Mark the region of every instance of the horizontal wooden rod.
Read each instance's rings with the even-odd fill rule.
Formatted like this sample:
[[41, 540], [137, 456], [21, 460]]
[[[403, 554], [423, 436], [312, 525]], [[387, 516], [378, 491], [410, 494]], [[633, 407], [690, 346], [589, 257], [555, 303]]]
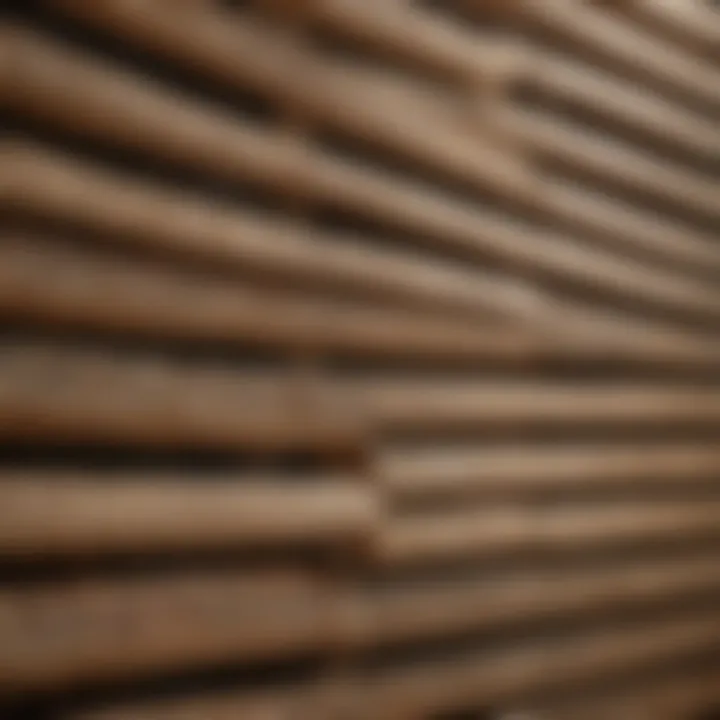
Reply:
[[504, 329], [472, 320], [463, 314], [454, 319], [445, 313], [388, 307], [379, 301], [364, 303], [264, 287], [259, 284], [163, 266], [104, 249], [69, 244], [39, 232], [8, 230], [0, 247], [0, 318], [42, 328], [76, 328], [128, 336], [270, 347], [304, 355], [337, 354], [345, 357], [401, 360], [406, 363], [462, 366], [501, 362], [519, 368], [558, 363], [603, 364], [608, 362], [631, 367], [641, 366], [668, 369], [714, 368], [718, 357], [709, 347], [630, 348], [624, 351], [571, 341], [552, 340], [534, 331]]
[[375, 465], [375, 471], [382, 485], [395, 497], [412, 499], [423, 498], [515, 497], [538, 496], [546, 493], [595, 491], [602, 492], [629, 489], [651, 492], [665, 488], [679, 489], [711, 481], [720, 473], [720, 450], [709, 444], [686, 443], [664, 444], [643, 442], [630, 445], [614, 445], [606, 443], [549, 447], [517, 444], [507, 448], [479, 448], [468, 446], [425, 445], [417, 447], [389, 447], [380, 453]]
[[389, 720], [398, 717], [420, 717], [446, 710], [465, 708], [471, 704], [486, 707], [510, 702], [550, 688], [571, 690], [580, 683], [611, 677], [622, 678], [626, 673], [655, 666], [665, 661], [682, 658], [717, 646], [717, 634], [720, 624], [716, 612], [658, 621], [593, 633], [582, 633], [558, 642], [537, 643], [504, 651], [486, 652], [440, 661], [415, 662], [404, 668], [385, 669], [365, 682], [362, 696], [368, 705], [377, 708], [375, 717]]
[[[15, 83], [6, 89], [6, 101], [23, 110], [63, 121], [78, 130], [78, 106], [89, 109], [80, 116], [85, 131], [135, 146], [143, 138], [147, 149], [216, 175], [257, 179], [279, 185], [290, 183], [316, 195], [323, 202], [337, 203], [401, 226], [406, 230], [424, 234], [468, 252], [498, 256], [505, 262], [514, 262], [564, 278], [580, 272], [577, 281], [614, 295], [619, 292], [654, 303], [686, 305], [688, 312], [713, 313], [717, 303], [693, 297], [702, 293], [702, 289], [670, 276], [662, 278], [665, 286], [678, 287], [679, 297], [658, 291], [659, 281], [638, 265], [618, 260], [604, 253], [583, 251], [563, 238], [547, 236], [542, 241], [543, 252], [528, 254], [539, 244], [530, 242], [515, 230], [463, 204], [431, 195], [428, 191], [354, 168], [314, 156], [301, 147], [292, 147], [249, 127], [241, 133], [229, 119], [183, 105], [168, 97], [163, 105], [164, 90], [142, 86], [143, 82], [85, 62], [68, 51], [13, 28], [18, 58], [23, 58], [23, 46], [32, 63], [16, 62]], [[57, 106], [57, 99], [49, 90], [57, 85], [57, 73], [78, 78], [72, 99], [67, 95], [67, 112]], [[379, 104], [364, 101], [361, 92], [350, 96], [365, 107]], [[466, 157], [478, 155], [476, 142], [463, 153]], [[178, 157], [189, 148], [194, 148], [194, 157]], [[572, 255], [582, 255], [582, 264], [573, 264]], [[332, 102], [332, 117], [336, 117], [337, 101]], [[310, 90], [320, 83], [304, 83]], [[403, 117], [414, 116], [414, 112], [403, 112]], [[161, 118], [173, 116], [173, 123]], [[434, 137], [449, 135], [438, 131]], [[383, 121], [382, 126], [397, 124]]]
[[249, 475], [145, 472], [137, 473], [45, 472], [30, 469], [0, 471], [0, 555], [30, 559], [69, 554], [140, 553], [201, 549], [252, 548], [269, 545], [355, 541], [371, 538], [380, 519], [379, 499], [374, 491], [358, 477], [317, 473], [309, 477], [254, 474]]
[[[441, 313], [410, 311], [377, 304], [342, 301], [336, 297], [266, 288], [252, 283], [162, 266], [113, 252], [69, 245], [37, 232], [9, 231], [0, 247], [0, 318], [44, 327], [79, 328], [148, 338], [219, 342], [231, 345], [253, 344], [302, 354], [337, 353], [347, 357], [398, 358], [411, 363], [439, 363], [464, 364], [501, 361], [519, 364], [553, 359], [585, 359], [582, 349], [564, 348], [527, 332], [504, 330], [466, 318], [437, 317]], [[636, 362], [677, 363], [678, 359], [637, 353]], [[703, 363], [701, 354], [694, 361]]]
[[28, 142], [15, 141], [4, 150], [5, 161], [1, 170], [5, 182], [0, 200], [7, 207], [70, 222], [79, 226], [104, 233], [135, 246], [196, 260], [203, 259], [223, 267], [288, 279], [306, 287], [326, 287], [395, 300], [416, 307], [445, 307], [486, 320], [494, 314], [520, 311], [538, 300], [523, 283], [498, 278], [456, 263], [429, 261], [408, 252], [370, 246], [358, 237], [313, 231], [269, 215], [238, 209], [232, 205], [208, 202], [195, 195], [141, 181]]
[[593, 8], [587, 3], [573, 3], [566, 0], [552, 0], [539, 4], [531, 0], [509, 3], [501, 2], [487, 3], [483, 0], [464, 0], [463, 5], [476, 12], [485, 13], [491, 8], [493, 12], [511, 18], [568, 49], [621, 75], [639, 80], [649, 87], [654, 87], [679, 101], [695, 108], [701, 113], [715, 114], [720, 108], [720, 72], [710, 64], [691, 56], [656, 37], [643, 28], [635, 27], [599, 8]]
[[515, 120], [518, 133], [541, 156], [556, 164], [570, 167], [609, 184], [637, 193], [699, 217], [714, 221], [720, 218], [720, 212], [717, 201], [717, 188], [711, 180], [668, 163], [654, 159], [649, 154], [637, 151], [628, 146], [605, 136], [573, 127], [570, 123], [540, 111], [521, 110], [517, 114]]
[[[709, 594], [720, 587], [720, 572], [715, 557], [706, 554], [681, 560], [658, 561], [639, 568], [626, 564], [610, 569], [520, 573], [430, 582], [376, 588], [355, 580], [343, 583], [294, 571], [236, 571], [174, 574], [144, 579], [96, 580], [3, 590], [0, 594], [0, 616], [6, 641], [0, 649], [0, 663], [6, 688], [14, 691], [54, 687], [149, 674], [222, 662], [252, 661], [288, 657], [298, 653], [327, 654], [339, 650], [350, 653], [405, 643], [456, 638], [467, 632], [511, 630], [518, 622], [539, 622], [562, 618], [588, 619], [602, 612], [636, 609]], [[496, 650], [502, 656], [515, 641], [506, 639]], [[533, 643], [538, 632], [547, 637], [546, 630], [529, 632], [526, 643]]]
[[4, 590], [0, 596], [0, 621], [4, 633], [0, 652], [0, 691], [17, 693], [38, 688], [69, 688], [85, 680], [109, 680], [222, 662], [257, 661], [301, 655], [319, 646], [330, 631], [324, 585], [298, 572], [259, 571], [254, 576], [235, 572], [114, 581], [85, 580], [47, 588]]
[[705, 158], [718, 158], [720, 154], [720, 140], [712, 121], [679, 106], [654, 93], [649, 93], [640, 83], [628, 82], [598, 68], [586, 65], [580, 66], [556, 53], [534, 47], [528, 54], [529, 58], [522, 80], [544, 96], [561, 100], [592, 114], [607, 124], [633, 131], [647, 142], [683, 151], [693, 156]]
[[617, 720], [685, 720], [701, 716], [706, 711], [717, 706], [720, 701], [720, 669], [712, 660], [704, 667], [697, 667], [694, 672], [680, 670], [670, 675], [663, 673], [654, 678], [652, 682], [635, 683], [635, 688], [621, 692], [592, 692], [580, 700], [541, 704], [533, 707], [534, 711], [554, 720], [606, 720], [611, 717]]
[[6, 343], [0, 351], [0, 437], [3, 441], [132, 445], [136, 447], [195, 450], [235, 451], [248, 450], [309, 450], [356, 453], [362, 447], [364, 433], [354, 413], [350, 415], [337, 394], [323, 387], [303, 387], [300, 377], [285, 371], [272, 373], [241, 369], [219, 363], [171, 361], [152, 356], [115, 355], [105, 351], [27, 343]]
[[351, 390], [357, 394], [359, 406], [382, 428], [388, 430], [420, 430], [450, 428], [504, 429], [540, 427], [628, 427], [657, 428], [670, 425], [687, 425], [695, 427], [710, 427], [720, 419], [720, 394], [713, 390], [666, 385], [641, 386], [625, 383], [584, 384], [514, 382], [464, 381], [459, 379], [427, 380], [404, 377], [395, 379], [384, 376], [357, 378], [349, 382]]
[[711, 280], [720, 274], [720, 254], [712, 236], [682, 223], [649, 211], [644, 211], [630, 203], [604, 197], [602, 194], [584, 190], [570, 181], [564, 181], [557, 178], [547, 178], [544, 184], [543, 207], [550, 221], [580, 236], [596, 238], [615, 250], [639, 260], [648, 266], [662, 263], [698, 277], [701, 273]]
[[[393, 298], [417, 306], [451, 307], [487, 319], [493, 315], [532, 321], [538, 332], [570, 338], [579, 335], [595, 347], [636, 348], [651, 347], [662, 352], [715, 352], [712, 345], [694, 341], [691, 335], [575, 307], [567, 307], [521, 278], [505, 277], [451, 263], [429, 262], [409, 253], [360, 244], [358, 237], [342, 237], [311, 231], [274, 218], [207, 201], [190, 194], [129, 178], [27, 141], [16, 140], [6, 146], [2, 173], [6, 181], [0, 194], [0, 203], [13, 209], [73, 223], [145, 249], [213, 262], [223, 267], [282, 277], [304, 285], [329, 287]], [[533, 266], [547, 256], [546, 236], [540, 244], [499, 221], [484, 244], [491, 249]], [[554, 264], [568, 267], [566, 272], [583, 272], [591, 282], [597, 265], [579, 257], [573, 244], [565, 243]], [[458, 239], [477, 247], [477, 223], [469, 215], [456, 230]], [[421, 211], [428, 223], [438, 222], [431, 207]], [[633, 283], [643, 280], [631, 271]], [[658, 299], [666, 295], [653, 292]]]
[[705, 60], [717, 65], [717, 50], [720, 45], [720, 23], [716, 12], [710, 7], [697, 0], [680, 4], [674, 0], [614, 0], [610, 6], [620, 17], [629, 19], [653, 33], [680, 46], [686, 51], [697, 55]]
[[343, 39], [357, 42], [421, 72], [438, 76], [459, 83], [461, 88], [470, 86], [477, 91], [485, 83], [492, 84], [503, 81], [513, 74], [516, 64], [511, 45], [500, 40], [478, 46], [474, 33], [444, 20], [441, 16], [429, 13], [420, 7], [411, 8], [401, 3], [377, 3], [359, 4], [350, 0], [317, 0], [308, 3], [303, 10], [311, 19], [315, 27], [340, 35]]
[[[293, 107], [314, 124], [334, 129], [379, 146], [390, 156], [410, 157], [420, 166], [435, 168], [447, 177], [462, 178], [466, 184], [484, 192], [518, 195], [533, 194], [535, 184], [533, 176], [522, 162], [494, 146], [448, 109], [432, 92], [424, 91], [411, 81], [394, 82], [391, 75], [368, 71], [337, 58], [323, 62], [319, 56], [248, 18], [232, 18], [200, 5], [187, 6], [170, 16], [152, 2], [137, 3], [131, 8], [116, 2], [93, 6], [74, 0], [53, 0], [53, 5], [75, 18], [101, 28], [155, 55], [167, 58], [194, 74], [209, 76], [231, 88], [256, 91], [267, 97]], [[436, 129], [438, 121], [451, 125], [443, 132]]]
[[647, 502], [597, 503], [589, 507], [576, 503], [571, 506], [535, 507], [531, 505], [511, 504], [440, 513], [407, 515], [382, 528], [382, 536], [377, 543], [378, 561], [392, 566], [445, 562], [465, 558], [507, 558], [515, 554], [536, 557], [575, 553], [579, 551], [657, 543], [670, 539], [692, 539], [718, 535], [720, 526], [720, 503], [716, 500], [694, 500], [651, 503]]

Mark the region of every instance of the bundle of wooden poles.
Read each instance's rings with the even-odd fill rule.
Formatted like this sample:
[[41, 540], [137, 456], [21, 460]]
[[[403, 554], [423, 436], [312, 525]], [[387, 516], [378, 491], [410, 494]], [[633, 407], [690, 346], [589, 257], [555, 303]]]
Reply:
[[551, 720], [695, 720], [720, 703], [720, 10], [701, 0], [42, 0], [11, 3], [0, 26], [0, 217], [0, 717], [51, 720], [434, 720], [524, 717]]

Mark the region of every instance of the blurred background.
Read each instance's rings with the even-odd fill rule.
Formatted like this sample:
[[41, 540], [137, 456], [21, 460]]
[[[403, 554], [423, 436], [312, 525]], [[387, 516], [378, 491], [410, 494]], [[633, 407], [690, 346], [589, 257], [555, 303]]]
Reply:
[[710, 720], [720, 704], [720, 81], [720, 10], [700, 0], [41, 0], [4, 3], [0, 27], [0, 321], [0, 718], [22, 720]]

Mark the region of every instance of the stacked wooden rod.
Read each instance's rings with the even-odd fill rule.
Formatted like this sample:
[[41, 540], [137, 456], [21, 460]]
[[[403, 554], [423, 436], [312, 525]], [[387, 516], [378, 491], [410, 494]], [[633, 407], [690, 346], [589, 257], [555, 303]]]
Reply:
[[76, 720], [420, 720], [525, 716], [550, 720], [691, 720], [720, 707], [720, 192], [720, 13], [706, 2], [661, 0], [251, 0], [244, 2], [152, 0], [43, 0], [13, 4], [0, 22], [0, 218], [0, 717]]

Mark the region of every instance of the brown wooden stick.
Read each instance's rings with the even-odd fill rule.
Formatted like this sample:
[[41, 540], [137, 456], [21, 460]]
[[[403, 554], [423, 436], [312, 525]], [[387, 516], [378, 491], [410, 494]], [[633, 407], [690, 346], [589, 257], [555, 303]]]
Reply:
[[498, 652], [480, 652], [446, 661], [417, 662], [412, 666], [383, 670], [365, 684], [362, 694], [369, 706], [376, 707], [378, 718], [416, 717], [444, 710], [466, 707], [472, 703], [484, 706], [507, 702], [548, 688], [571, 689], [579, 683], [610, 677], [621, 677], [626, 673], [717, 647], [717, 633], [720, 626], [716, 613], [681, 618], [579, 635], [556, 642], [544, 642]]
[[379, 518], [379, 505], [372, 488], [363, 486], [357, 478], [321, 473], [311, 477], [287, 477], [268, 475], [243, 476], [154, 473], [125, 473], [41, 472], [30, 470], [0, 471], [0, 555], [30, 558], [78, 553], [95, 555], [110, 552], [140, 553], [199, 548], [238, 548], [280, 544], [332, 542], [369, 539]]
[[355, 417], [349, 416], [337, 397], [317, 397], [312, 404], [295, 402], [289, 375], [252, 372], [204, 363], [164, 362], [156, 358], [112, 355], [106, 352], [38, 345], [5, 345], [0, 352], [0, 437], [3, 441], [118, 444], [144, 447], [233, 451], [259, 449], [309, 449], [357, 452], [363, 435]]
[[213, 574], [116, 581], [85, 580], [49, 588], [5, 590], [0, 597], [0, 615], [4, 640], [0, 650], [0, 689], [6, 693], [31, 689], [71, 687], [84, 680], [107, 680], [222, 662], [253, 661], [296, 656], [322, 645], [326, 634], [326, 598], [322, 584], [297, 572], [261, 571], [255, 574]]
[[604, 136], [579, 130], [568, 123], [542, 112], [525, 110], [517, 113], [516, 120], [518, 131], [524, 139], [548, 164], [568, 167], [614, 186], [647, 196], [655, 201], [676, 207], [682, 211], [715, 221], [720, 217], [717, 200], [717, 189], [713, 182], [676, 166], [653, 159], [650, 155], [630, 149], [624, 145]]
[[[573, 357], [573, 348], [561, 348], [526, 333], [503, 331], [461, 318], [437, 317], [429, 309], [426, 314], [370, 304], [349, 303], [333, 297], [319, 298], [311, 294], [264, 288], [250, 283], [165, 267], [115, 253], [68, 245], [36, 233], [16, 231], [7, 234], [0, 246], [0, 318], [60, 328], [77, 327], [147, 337], [220, 342], [228, 344], [249, 343], [295, 351], [340, 353], [352, 357], [402, 358], [410, 363], [470, 363], [502, 360], [521, 364], [532, 358]], [[637, 361], [654, 361], [640, 354]]]
[[527, 445], [517, 445], [505, 448], [444, 447], [440, 445], [403, 448], [391, 446], [381, 453], [376, 463], [376, 471], [382, 484], [393, 494], [401, 498], [464, 497], [507, 497], [532, 496], [561, 491], [576, 493], [624, 489], [643, 489], [647, 491], [670, 487], [679, 489], [689, 484], [708, 483], [720, 472], [720, 451], [709, 444], [680, 444], [636, 443], [629, 447], [604, 443], [596, 445], [567, 445], [559, 448]]
[[[571, 338], [581, 334], [589, 344], [617, 347], [687, 348], [693, 351], [693, 336], [590, 311], [559, 306], [558, 301], [518, 279], [499, 276], [453, 264], [428, 263], [410, 254], [360, 245], [356, 238], [340, 238], [291, 227], [289, 223], [218, 204], [212, 204], [194, 196], [134, 180], [26, 142], [15, 141], [6, 147], [0, 203], [15, 209], [73, 223], [152, 250], [209, 261], [222, 266], [288, 278], [297, 283], [325, 286], [389, 297], [424, 305], [441, 303], [486, 318], [491, 314], [533, 321], [542, 330]], [[548, 256], [559, 272], [585, 273], [584, 281], [592, 282], [603, 269], [603, 256], [591, 264], [573, 244], [563, 240], [553, 253], [553, 237], [530, 241], [525, 232], [496, 221], [483, 244], [491, 251], [518, 260], [534, 268], [539, 261], [548, 266]], [[417, 219], [436, 224], [439, 232], [450, 223], [454, 230], [453, 246], [460, 241], [477, 250], [479, 237], [475, 213], [465, 210], [455, 218], [451, 207], [449, 219], [444, 208], [422, 203]], [[622, 264], [607, 265], [615, 288]], [[634, 283], [644, 279], [630, 269]], [[640, 269], [654, 286], [657, 280]], [[654, 297], [666, 296], [653, 290]]]
[[716, 158], [720, 155], [720, 140], [712, 121], [690, 111], [658, 95], [645, 91], [642, 84], [625, 81], [599, 69], [587, 66], [581, 67], [557, 54], [534, 48], [523, 79], [545, 96], [564, 101], [591, 113], [608, 125], [628, 129], [643, 137], [643, 141], [683, 151], [693, 156]]
[[647, 32], [586, 3], [576, 3], [565, 0], [551, 0], [539, 4], [532, 1], [487, 3], [483, 0], [464, 0], [463, 5], [478, 13], [487, 12], [490, 4], [495, 13], [512, 18], [562, 46], [622, 75], [633, 78], [706, 111], [716, 113], [720, 105], [720, 86], [717, 69], [670, 46]]
[[[380, 175], [372, 177], [355, 168], [325, 161], [251, 129], [241, 132], [233, 121], [167, 98], [159, 88], [143, 88], [143, 81], [99, 68], [41, 38], [15, 28], [9, 39], [14, 40], [16, 68], [5, 92], [6, 101], [27, 112], [48, 116], [77, 130], [79, 116], [85, 131], [125, 143], [145, 142], [145, 151], [170, 157], [215, 175], [258, 179], [282, 185], [302, 186], [326, 199], [351, 205], [354, 210], [373, 213], [415, 232], [428, 233], [468, 252], [489, 254], [563, 278], [581, 271], [576, 281], [615, 295], [619, 290], [635, 298], [656, 304], [679, 303], [693, 313], [714, 314], [718, 304], [715, 298], [702, 299], [703, 290], [671, 276], [655, 279], [641, 267], [599, 252], [588, 253], [559, 237], [545, 237], [541, 252], [531, 253], [540, 244], [528, 242], [520, 230], [491, 220], [464, 205], [440, 199], [410, 186], [399, 185]], [[58, 107], [52, 89], [65, 77], [77, 78], [72, 87], [75, 97], [65, 94], [65, 107]], [[503, 307], [520, 307], [523, 301], [517, 297], [503, 299]], [[669, 295], [668, 288], [677, 287], [677, 298]], [[482, 228], [488, 240], [478, 237], [478, 228]], [[76, 112], [85, 106], [85, 114]], [[490, 298], [498, 292], [487, 292]], [[23, 64], [24, 55], [30, 59]]]
[[409, 515], [384, 528], [383, 536], [378, 542], [378, 554], [380, 561], [391, 566], [446, 562], [454, 559], [507, 557], [513, 554], [538, 556], [573, 553], [580, 550], [650, 544], [669, 539], [717, 536], [720, 525], [720, 504], [716, 501], [688, 501], [651, 504], [635, 501], [623, 503], [599, 503], [589, 507], [568, 506], [556, 508], [510, 505], [442, 513], [434, 515]]
[[472, 382], [450, 379], [446, 381], [425, 381], [421, 379], [369, 377], [351, 381], [352, 388], [356, 393], [360, 404], [379, 427], [389, 430], [419, 430], [457, 428], [497, 429], [582, 426], [587, 427], [629, 426], [655, 428], [671, 425], [682, 425], [710, 427], [720, 419], [720, 395], [715, 391], [660, 385], [642, 387], [627, 384], [578, 385], [570, 388], [565, 382], [548, 384]]

